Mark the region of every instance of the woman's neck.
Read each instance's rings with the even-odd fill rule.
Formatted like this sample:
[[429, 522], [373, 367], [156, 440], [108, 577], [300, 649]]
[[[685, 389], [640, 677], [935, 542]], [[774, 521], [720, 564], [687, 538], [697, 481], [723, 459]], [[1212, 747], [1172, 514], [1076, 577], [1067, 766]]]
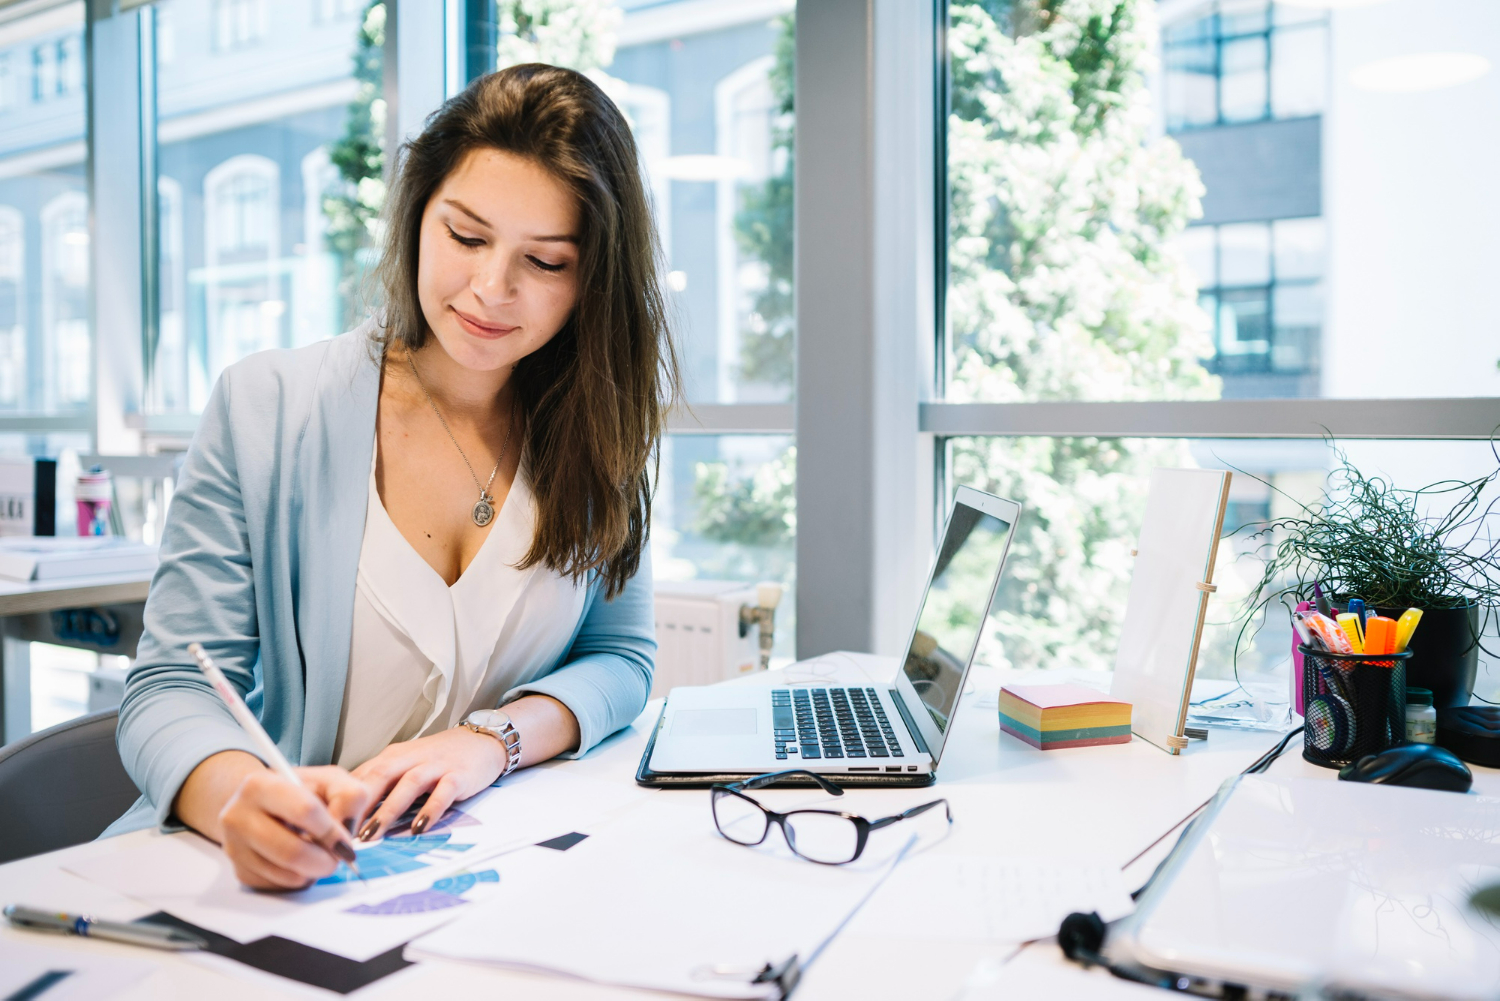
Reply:
[[413, 363], [419, 375], [420, 384], [448, 417], [484, 422], [510, 410], [510, 378], [513, 366], [485, 372], [468, 368], [453, 360], [433, 335], [429, 335], [422, 348], [407, 355], [403, 349], [402, 367], [410, 373]]

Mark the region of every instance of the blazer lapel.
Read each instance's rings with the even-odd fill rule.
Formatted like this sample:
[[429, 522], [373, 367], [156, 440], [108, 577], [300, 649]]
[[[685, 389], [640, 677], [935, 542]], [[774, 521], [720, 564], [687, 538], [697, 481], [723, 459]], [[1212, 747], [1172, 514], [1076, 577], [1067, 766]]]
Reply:
[[306, 698], [300, 760], [303, 765], [328, 764], [332, 759], [347, 676], [356, 581], [368, 503], [369, 470], [373, 461], [380, 369], [369, 344], [370, 323], [334, 339], [324, 358], [310, 415], [298, 450], [298, 484], [301, 493], [293, 586], [297, 594], [297, 628], [303, 663]]

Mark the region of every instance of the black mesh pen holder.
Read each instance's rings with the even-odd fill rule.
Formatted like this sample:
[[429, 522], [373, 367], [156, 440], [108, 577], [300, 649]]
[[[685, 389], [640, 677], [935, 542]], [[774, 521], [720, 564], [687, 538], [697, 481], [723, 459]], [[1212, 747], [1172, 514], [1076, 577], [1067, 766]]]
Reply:
[[1303, 656], [1305, 705], [1304, 760], [1323, 767], [1340, 768], [1363, 757], [1406, 743], [1406, 663], [1412, 652], [1372, 655], [1327, 653], [1304, 645], [1299, 648]]

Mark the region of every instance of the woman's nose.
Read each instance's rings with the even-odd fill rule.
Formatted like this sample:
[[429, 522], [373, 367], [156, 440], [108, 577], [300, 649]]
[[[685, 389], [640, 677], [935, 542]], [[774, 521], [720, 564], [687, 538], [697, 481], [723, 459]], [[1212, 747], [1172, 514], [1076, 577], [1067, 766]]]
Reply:
[[476, 275], [472, 286], [475, 293], [485, 303], [501, 303], [513, 301], [516, 297], [518, 287], [515, 264], [501, 261], [484, 266]]

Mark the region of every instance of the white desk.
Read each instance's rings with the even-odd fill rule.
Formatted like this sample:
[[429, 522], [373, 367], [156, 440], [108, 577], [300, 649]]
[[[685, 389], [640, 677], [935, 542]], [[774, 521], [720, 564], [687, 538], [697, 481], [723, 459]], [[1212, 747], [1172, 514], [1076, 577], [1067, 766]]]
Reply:
[[[27, 644], [33, 641], [72, 646], [103, 653], [134, 656], [141, 631], [143, 610], [154, 571], [141, 572], [84, 576], [45, 581], [22, 582], [0, 578], [0, 662], [0, 745], [24, 737], [30, 732], [30, 663]], [[84, 642], [58, 633], [50, 613], [69, 609], [92, 609], [105, 611], [116, 626], [111, 642]]]
[[[996, 710], [976, 708], [969, 694], [943, 760], [938, 785], [925, 789], [858, 789], [848, 791], [844, 807], [869, 815], [884, 814], [942, 795], [951, 800], [955, 830], [939, 850], [970, 854], [1065, 855], [1081, 851], [1129, 862], [1211, 796], [1224, 778], [1240, 771], [1279, 739], [1271, 734], [1214, 730], [1207, 742], [1196, 741], [1177, 759], [1137, 739], [1132, 744], [1041, 752], [999, 732]], [[1112, 997], [1130, 986], [1068, 965], [1052, 945], [1030, 947], [1013, 957], [1014, 950], [963, 943], [912, 943], [894, 935], [888, 938], [841, 936], [807, 973], [797, 999], [892, 998], [927, 999], [1043, 996], [1030, 989], [1006, 987], [1006, 966], [1033, 984], [1069, 984], [1068, 997]], [[359, 991], [359, 998], [503, 996], [565, 1001], [652, 995], [466, 964], [427, 962], [407, 969]], [[111, 853], [118, 843], [98, 842], [0, 866], [0, 902], [27, 902], [127, 920], [152, 910], [61, 871], [61, 859]], [[49, 945], [141, 956], [160, 963], [157, 973], [121, 997], [133, 1000], [214, 997], [218, 1001], [324, 993], [258, 975], [230, 976], [187, 959], [108, 943], [48, 938]], [[630, 783], [659, 704], [653, 703], [633, 727], [580, 761], [547, 764], [614, 781]], [[1012, 681], [1067, 680], [1063, 672], [1023, 675], [976, 669], [972, 684], [981, 691]], [[1336, 774], [1302, 762], [1297, 738], [1274, 768], [1332, 781]], [[1143, 882], [1174, 840], [1168, 837], [1126, 870], [1130, 886]], [[1500, 795], [1500, 772], [1475, 768], [1477, 787]], [[703, 790], [657, 791], [650, 795], [700, 801], [709, 809]], [[780, 672], [750, 676], [737, 683], [769, 684]], [[0, 936], [15, 942], [35, 939], [2, 927]], [[865, 682], [865, 675], [840, 671], [836, 681]], [[806, 792], [767, 790], [767, 802]], [[139, 831], [120, 842], [159, 836]]]

